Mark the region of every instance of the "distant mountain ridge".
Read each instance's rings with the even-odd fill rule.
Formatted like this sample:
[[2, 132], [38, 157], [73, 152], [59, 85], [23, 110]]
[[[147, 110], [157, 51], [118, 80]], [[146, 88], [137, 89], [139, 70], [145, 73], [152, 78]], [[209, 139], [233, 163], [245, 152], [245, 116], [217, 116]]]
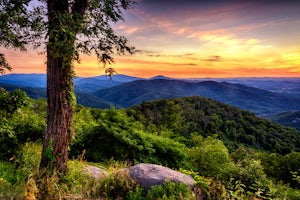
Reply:
[[192, 96], [202, 96], [222, 102], [247, 110], [249, 110], [259, 115], [263, 115], [290, 110], [299, 110], [300, 106], [300, 98], [291, 97], [280, 94], [238, 84], [234, 84], [225, 82], [205, 81], [201, 82], [190, 82], [179, 80], [154, 79], [152, 80], [140, 80], [126, 83], [107, 89], [100, 90], [94, 93], [95, 96], [100, 97], [107, 101], [112, 102], [117, 106], [124, 107], [129, 107], [146, 101], [150, 101], [165, 98]]
[[[78, 103], [91, 107], [102, 108], [106, 108], [112, 105], [119, 107], [129, 107], [145, 101], [150, 101], [165, 98], [192, 96], [200, 95], [206, 97], [232, 105], [255, 113], [261, 116], [283, 112], [300, 110], [300, 89], [300, 78], [231, 78], [209, 79], [179, 79], [171, 78], [160, 75], [147, 79], [117, 74], [111, 79], [105, 75], [90, 77], [75, 77], [74, 80]], [[0, 76], [0, 86], [12, 90], [18, 88], [25, 90], [31, 98], [45, 98], [46, 74], [9, 74]]]
[[46, 86], [46, 74], [6, 74], [8, 75], [4, 75], [0, 76], [0, 83], [9, 85], [13, 85], [25, 87], [38, 88], [45, 88]]
[[125, 75], [119, 74], [115, 75], [114, 75], [112, 79], [104, 75], [91, 77], [83, 78], [79, 77], [74, 79], [75, 86], [75, 90], [77, 91], [89, 93], [92, 92], [102, 89], [113, 87], [124, 83], [133, 81], [138, 80], [142, 80], [142, 78], [139, 78]]
[[[76, 77], [74, 78], [75, 88], [79, 90], [79, 91], [86, 92], [95, 91], [100, 89], [112, 87], [123, 83], [138, 80], [142, 80], [142, 78], [135, 77], [119, 74], [113, 76], [113, 79], [111, 79], [105, 75], [96, 76], [90, 77]], [[0, 83], [3, 84], [19, 86], [25, 87], [36, 88], [46, 88], [46, 84], [47, 80], [46, 74], [36, 74], [32, 73], [34, 74], [9, 74], [1, 76], [0, 77]]]
[[[87, 107], [98, 108], [109, 108], [112, 104], [106, 101], [91, 94], [87, 93], [83, 93], [79, 91], [76, 91], [76, 99], [78, 104], [83, 105]], [[46, 88], [36, 88], [24, 87], [13, 85], [4, 84], [0, 83], [0, 87], [2, 87], [9, 91], [13, 91], [17, 89], [20, 89], [26, 92], [29, 97], [35, 99], [46, 98]]]
[[[130, 76], [120, 74], [112, 76], [112, 80], [105, 75], [94, 76], [90, 77], [74, 77], [75, 86], [79, 91], [84, 92], [90, 92], [95, 91], [106, 88], [112, 87], [120, 84], [137, 80], [151, 80], [158, 79], [175, 80], [179, 80], [189, 82], [201, 82], [206, 81], [227, 82], [235, 84], [239, 84], [247, 86], [266, 90], [287, 95], [300, 97], [300, 77], [288, 78], [278, 78], [264, 77], [232, 78], [172, 78], [161, 75], [158, 75], [148, 79]], [[42, 88], [46, 87], [46, 74], [9, 74], [0, 76], [0, 83], [5, 84], [15, 85], [27, 87], [37, 87]]]

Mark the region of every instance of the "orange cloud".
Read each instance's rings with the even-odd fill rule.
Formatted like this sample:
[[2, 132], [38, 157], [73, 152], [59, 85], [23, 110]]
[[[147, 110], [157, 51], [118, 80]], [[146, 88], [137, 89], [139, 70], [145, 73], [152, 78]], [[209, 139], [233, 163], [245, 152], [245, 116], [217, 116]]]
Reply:
[[[191, 5], [187, 4], [164, 3], [157, 1], [158, 6], [151, 1], [147, 1], [151, 7], [138, 7], [130, 11], [125, 19], [125, 23], [121, 22], [114, 25], [115, 30], [122, 35], [128, 37], [130, 44], [134, 45], [138, 51], [133, 56], [116, 56], [116, 63], [112, 65], [120, 73], [144, 77], [150, 77], [160, 74], [175, 77], [229, 77], [262, 76], [293, 76], [299, 77], [300, 53], [299, 43], [300, 21], [298, 13], [299, 8], [295, 6], [280, 8], [287, 5], [265, 5], [257, 6], [257, 2], [245, 2], [233, 4], [229, 3], [221, 3], [202, 7], [200, 3]], [[12, 64], [14, 73], [45, 73], [45, 55], [38, 55], [33, 51], [23, 54], [10, 50], [0, 49], [0, 52], [4, 52], [7, 56], [7, 60]], [[95, 57], [82, 56], [81, 64], [75, 64], [77, 76], [91, 76], [104, 74], [103, 66], [97, 62]], [[142, 5], [146, 1], [141, 1]]]

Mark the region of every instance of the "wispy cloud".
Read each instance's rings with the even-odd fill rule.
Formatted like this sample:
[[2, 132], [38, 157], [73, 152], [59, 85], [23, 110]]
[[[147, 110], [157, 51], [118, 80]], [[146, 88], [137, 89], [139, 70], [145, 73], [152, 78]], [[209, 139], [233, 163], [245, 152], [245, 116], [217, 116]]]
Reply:
[[[300, 1], [294, 1], [266, 0], [262, 1], [216, 0], [171, 0], [138, 0], [137, 4], [125, 14], [125, 21], [112, 25], [119, 34], [126, 36], [129, 40], [130, 45], [134, 45], [137, 49], [134, 55], [122, 57], [116, 56], [117, 61], [114, 65], [119, 73], [134, 73], [140, 76], [147, 76], [159, 74], [187, 77], [253, 76], [258, 75], [262, 76], [273, 75], [300, 76], [300, 44]], [[45, 71], [45, 57], [31, 54], [21, 55], [11, 51], [5, 51], [9, 60], [14, 67], [14, 72], [22, 72], [26, 69], [41, 69]], [[95, 58], [82, 56], [82, 61], [80, 66], [76, 64], [76, 74], [84, 73], [90, 75], [102, 73]]]
[[223, 61], [223, 58], [220, 56], [214, 55], [216, 56], [210, 56], [209, 58], [203, 59], [203, 61], [214, 62], [218, 62]]
[[156, 51], [146, 50], [138, 49], [133, 53], [138, 54], [139, 54], [151, 57], [155, 57], [172, 58], [183, 58], [196, 59], [197, 55], [193, 53], [184, 53], [184, 52], [181, 54], [167, 54], [162, 52]]
[[199, 64], [197, 63], [193, 63], [181, 62], [181, 63], [169, 61], [157, 61], [140, 59], [128, 58], [119, 58], [120, 61], [127, 63], [132, 63], [145, 65], [146, 64], [151, 64], [153, 66], [163, 66], [161, 65], [170, 66], [196, 66]]
[[155, 51], [148, 50], [144, 50], [138, 49], [133, 53], [138, 54], [140, 54], [151, 57], [159, 57], [164, 56], [160, 53]]

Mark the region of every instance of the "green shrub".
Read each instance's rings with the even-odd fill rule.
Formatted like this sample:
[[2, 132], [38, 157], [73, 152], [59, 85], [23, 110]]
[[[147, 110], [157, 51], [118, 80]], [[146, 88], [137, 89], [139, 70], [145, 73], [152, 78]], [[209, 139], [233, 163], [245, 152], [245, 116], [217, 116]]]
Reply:
[[286, 199], [291, 200], [299, 200], [300, 198], [300, 190], [298, 189], [294, 189], [288, 188], [288, 190], [286, 192]]
[[13, 185], [16, 181], [14, 174], [15, 173], [15, 169], [13, 165], [11, 163], [3, 161], [0, 161], [0, 199], [4, 199], [9, 197], [12, 196], [13, 192]]
[[0, 160], [8, 160], [15, 156], [20, 147], [27, 142], [33, 142], [41, 140], [45, 129], [45, 121], [33, 112], [33, 111], [26, 109], [16, 111], [9, 119], [5, 120], [7, 121], [0, 122]]
[[14, 162], [10, 162], [0, 161], [0, 199], [4, 198], [8, 198], [23, 199], [31, 195], [35, 195], [37, 191], [34, 178], [37, 175], [40, 158], [41, 144], [27, 143], [22, 145], [20, 149], [15, 156]]
[[0, 88], [0, 103], [1, 101], [0, 107], [0, 111], [1, 115], [8, 116], [14, 113], [15, 111], [24, 106], [28, 106], [30, 101], [30, 99], [26, 94], [25, 92], [18, 89], [12, 92], [9, 92], [4, 89], [1, 86]]
[[261, 165], [263, 166], [264, 170], [264, 171], [268, 176], [269, 177], [277, 181], [281, 181], [286, 184], [288, 184], [293, 187], [295, 188], [299, 188], [300, 186], [300, 179], [298, 174], [300, 173], [300, 167], [299, 169], [300, 163], [300, 152], [292, 152], [288, 154], [284, 155], [285, 156], [275, 153], [271, 153], [261, 152], [257, 154], [257, 156], [261, 161]]
[[57, 189], [61, 196], [76, 197], [84, 198], [85, 199], [89, 199], [94, 197], [97, 189], [97, 184], [95, 180], [91, 175], [87, 174], [84, 170], [87, 166], [87, 163], [77, 160], [72, 160], [68, 161], [68, 169], [66, 174], [63, 177], [62, 176]]
[[104, 161], [112, 158], [119, 161], [128, 160], [132, 162], [150, 162], [176, 168], [181, 167], [186, 164], [186, 156], [184, 152], [185, 146], [170, 139], [154, 135], [145, 131], [143, 125], [130, 118], [121, 110], [110, 109], [102, 112], [98, 121], [98, 125], [91, 130], [83, 131], [80, 135], [76, 135], [73, 143], [71, 147], [71, 156], [78, 156], [82, 151], [86, 150], [86, 160], [95, 162]]
[[193, 136], [192, 140], [194, 144], [192, 145], [195, 147], [190, 148], [189, 153], [189, 157], [191, 161], [194, 171], [199, 171], [202, 176], [214, 177], [223, 180], [229, 180], [229, 176], [230, 177], [237, 173], [236, 168], [232, 160], [231, 162], [229, 153], [222, 141], [216, 139], [216, 136], [213, 137], [209, 136], [206, 139], [201, 136]]
[[45, 132], [45, 119], [37, 113], [36, 113], [31, 109], [33, 108], [23, 108], [22, 110], [18, 110], [10, 119], [11, 126], [12, 126], [17, 138], [18, 144], [21, 145], [27, 142], [31, 142], [40, 141], [42, 140], [44, 132]]
[[127, 193], [131, 191], [136, 191], [137, 189], [137, 185], [134, 180], [130, 177], [129, 172], [130, 171], [124, 169], [129, 167], [128, 162], [119, 163], [121, 162], [115, 162], [115, 161], [110, 163], [107, 172], [108, 170], [108, 175], [101, 179], [98, 183], [97, 191], [96, 196], [99, 197], [99, 196], [105, 199], [123, 199], [125, 198]]
[[38, 143], [25, 143], [22, 147], [20, 151], [18, 153], [17, 157], [15, 161], [17, 166], [16, 173], [15, 175], [18, 182], [25, 182], [27, 181], [29, 177], [37, 175], [39, 170], [39, 165], [41, 158], [42, 145]]
[[34, 101], [29, 99], [23, 91], [17, 90], [11, 93], [0, 89], [1, 91], [0, 98], [1, 105], [0, 106], [0, 160], [9, 160], [14, 157], [18, 150], [19, 151], [21, 146], [27, 142], [34, 142], [42, 139], [45, 128], [45, 121], [44, 116], [40, 114], [40, 110], [34, 109], [32, 108], [36, 108]]
[[143, 200], [147, 199], [145, 197], [145, 193], [143, 189], [143, 188], [138, 187], [134, 190], [130, 190], [130, 191], [126, 193], [125, 200]]
[[126, 199], [129, 200], [154, 200], [152, 199], [159, 200], [175, 200], [182, 199], [189, 200], [196, 199], [196, 195], [191, 191], [189, 187], [182, 183], [168, 182], [166, 182], [166, 183], [162, 185], [152, 186], [149, 191], [145, 191], [141, 188], [137, 188], [134, 190], [129, 191], [126, 195]]
[[217, 180], [213, 180], [212, 178], [207, 178], [199, 175], [199, 173], [192, 171], [181, 169], [182, 172], [191, 176], [192, 176], [195, 181], [195, 185], [193, 191], [197, 197], [197, 199], [224, 199], [226, 193], [225, 186], [223, 183]]
[[18, 143], [16, 134], [14, 131], [12, 126], [0, 122], [0, 160], [8, 160], [12, 158], [16, 153], [18, 149]]
[[196, 199], [195, 196], [188, 186], [182, 183], [167, 182], [166, 184], [151, 187], [151, 188], [147, 193], [146, 199], [153, 200], [151, 199], [164, 200], [169, 200], [188, 199]]
[[238, 172], [237, 176], [231, 179], [229, 184], [226, 185], [228, 189], [231, 197], [238, 197], [242, 199], [246, 197], [249, 198], [256, 198], [271, 199], [272, 195], [271, 188], [271, 181], [267, 177], [264, 171], [260, 161], [250, 157], [246, 157], [237, 163]]

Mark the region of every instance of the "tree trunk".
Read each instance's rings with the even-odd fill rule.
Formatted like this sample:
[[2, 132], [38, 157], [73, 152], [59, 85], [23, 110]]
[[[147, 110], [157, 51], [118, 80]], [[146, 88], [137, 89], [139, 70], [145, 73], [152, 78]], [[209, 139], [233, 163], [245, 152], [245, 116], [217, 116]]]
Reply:
[[68, 158], [68, 147], [70, 142], [70, 138], [72, 126], [73, 107], [72, 102], [72, 94], [74, 90], [72, 77], [73, 73], [72, 71], [72, 67], [63, 67], [62, 58], [56, 58], [52, 56], [51, 51], [47, 50], [47, 55], [47, 104], [48, 102], [47, 111], [47, 125], [46, 132], [44, 137], [43, 146], [42, 157], [40, 165], [40, 170], [50, 167], [50, 168], [54, 167], [59, 173], [65, 173], [66, 169], [66, 165]]
[[68, 10], [68, 0], [47, 0], [48, 12], [48, 19], [49, 23], [48, 32], [49, 41], [47, 45], [47, 121], [46, 132], [44, 136], [42, 155], [40, 166], [40, 170], [42, 174], [45, 172], [56, 172], [64, 174], [66, 171], [68, 156], [68, 147], [70, 142], [72, 127], [73, 106], [75, 105], [75, 100], [73, 79], [72, 52], [68, 51], [73, 49], [74, 41], [75, 40], [69, 39], [68, 34], [62, 30], [62, 27], [67, 25], [62, 23], [61, 19]]

